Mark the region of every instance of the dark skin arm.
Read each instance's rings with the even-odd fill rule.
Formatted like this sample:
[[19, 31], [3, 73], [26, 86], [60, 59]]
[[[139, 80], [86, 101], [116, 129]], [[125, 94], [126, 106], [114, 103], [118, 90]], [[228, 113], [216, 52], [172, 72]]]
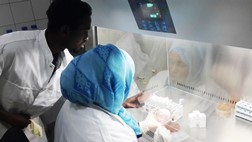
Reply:
[[139, 101], [139, 100], [143, 95], [142, 91], [141, 93], [140, 93], [129, 98], [123, 103], [123, 107], [126, 108], [139, 108], [141, 104]]
[[28, 126], [31, 122], [29, 119], [31, 118], [27, 115], [21, 114], [14, 114], [6, 111], [0, 110], [0, 120], [5, 122], [11, 125], [22, 129]]

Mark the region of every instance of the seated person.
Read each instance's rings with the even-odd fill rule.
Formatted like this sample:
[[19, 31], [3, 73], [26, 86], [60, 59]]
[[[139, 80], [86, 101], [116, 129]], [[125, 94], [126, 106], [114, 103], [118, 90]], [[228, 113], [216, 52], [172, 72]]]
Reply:
[[131, 57], [124, 51], [111, 44], [106, 45], [99, 45], [82, 55], [75, 57], [63, 72], [61, 76], [60, 84], [61, 86], [62, 94], [67, 100], [64, 104], [59, 113], [56, 121], [54, 142], [101, 142], [105, 141], [112, 142], [137, 142], [137, 137], [143, 132], [156, 128], [161, 124], [156, 121], [149, 121], [153, 119], [152, 115], [148, 115], [144, 121], [139, 122], [140, 126], [138, 124], [132, 116], [122, 105], [127, 98], [134, 75], [134, 63]]
[[205, 78], [204, 74], [204, 70], [206, 57], [207, 48], [208, 44], [197, 42], [181, 40], [178, 40], [174, 41], [169, 50], [169, 67], [170, 79], [170, 83], [176, 85], [177, 82], [195, 87], [200, 87], [198, 86], [204, 85]]

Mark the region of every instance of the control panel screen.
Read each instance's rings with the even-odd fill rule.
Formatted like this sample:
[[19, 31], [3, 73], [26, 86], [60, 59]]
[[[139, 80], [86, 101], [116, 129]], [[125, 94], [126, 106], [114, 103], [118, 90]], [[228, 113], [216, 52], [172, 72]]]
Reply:
[[142, 15], [144, 18], [154, 18], [152, 19], [162, 18], [162, 16], [159, 9], [157, 4], [155, 3], [147, 3], [143, 4], [139, 3], [139, 8], [141, 9]]
[[172, 33], [176, 33], [176, 32], [170, 13], [166, 0], [128, 0], [129, 3], [133, 14], [139, 29], [144, 30], [160, 32]]

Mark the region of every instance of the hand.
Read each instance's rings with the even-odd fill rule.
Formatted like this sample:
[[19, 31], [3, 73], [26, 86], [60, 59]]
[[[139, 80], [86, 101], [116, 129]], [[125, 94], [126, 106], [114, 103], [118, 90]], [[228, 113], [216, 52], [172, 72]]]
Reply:
[[165, 126], [161, 126], [159, 127], [158, 127], [155, 133], [154, 138], [154, 142], [171, 142], [172, 141], [172, 137], [171, 132], [164, 127]]
[[43, 131], [42, 127], [33, 120], [31, 120], [31, 124], [28, 125], [28, 129], [33, 135], [41, 137], [43, 136]]
[[176, 122], [171, 121], [167, 123], [163, 126], [171, 132], [175, 132], [179, 131], [180, 127], [180, 125]]
[[30, 116], [25, 114], [15, 114], [1, 110], [0, 111], [0, 120], [5, 121], [7, 123], [11, 125], [22, 129], [28, 126], [29, 123], [30, 125], [31, 121], [29, 120], [30, 118]]
[[138, 93], [138, 94], [133, 96], [129, 98], [123, 103], [123, 107], [126, 108], [139, 108], [141, 105], [139, 101], [139, 97], [140, 99], [143, 95], [143, 93], [142, 92]]
[[150, 112], [149, 112], [146, 118], [145, 119], [145, 120], [139, 122], [140, 127], [143, 133], [147, 133], [145, 132], [150, 131], [155, 132], [158, 127], [162, 125], [156, 118], [154, 113], [156, 112], [152, 111]]

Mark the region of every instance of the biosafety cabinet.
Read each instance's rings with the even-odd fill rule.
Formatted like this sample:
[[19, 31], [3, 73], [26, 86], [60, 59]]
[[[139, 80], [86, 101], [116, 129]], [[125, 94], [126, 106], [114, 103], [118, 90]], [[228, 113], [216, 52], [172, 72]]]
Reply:
[[[88, 2], [93, 7], [92, 21], [92, 29], [89, 34], [88, 48], [92, 48], [97, 44], [103, 44], [112, 43], [128, 52], [135, 62], [135, 78], [129, 95], [132, 96], [142, 91], [145, 97], [140, 98], [141, 108], [128, 110], [139, 120], [143, 120], [150, 111], [162, 112], [157, 115], [158, 120], [166, 122], [173, 121], [179, 124], [171, 134], [171, 142], [250, 142], [252, 139], [252, 93], [251, 89], [252, 85], [252, 27], [251, 29], [252, 21], [252, 0], [83, 0]], [[52, 0], [14, 0], [10, 1], [6, 0], [0, 0], [0, 34], [18, 30], [27, 30], [42, 29], [46, 27], [46, 17], [45, 12], [51, 1]], [[43, 116], [45, 122], [50, 123], [55, 119], [58, 111], [62, 104], [56, 105], [57, 109], [53, 109]], [[155, 136], [155, 132], [149, 131], [139, 141], [149, 142], [154, 140]]]
[[[251, 11], [252, 1], [248, 0], [210, 0], [111, 0], [86, 0], [93, 8], [93, 19], [92, 23], [96, 44], [103, 44], [112, 43], [123, 49], [129, 53], [135, 62], [135, 80], [131, 88], [130, 97], [143, 90], [145, 97], [141, 98], [142, 107], [138, 109], [131, 109], [130, 112], [139, 120], [143, 120], [150, 111], [155, 110], [165, 109], [169, 111], [169, 115], [159, 114], [161, 118], [177, 122], [180, 126], [177, 131], [171, 133], [171, 141], [177, 142], [182, 141], [192, 142], [196, 141], [209, 142], [236, 142], [238, 141], [247, 142], [252, 140], [252, 93], [251, 89], [252, 79], [252, 70], [251, 66], [252, 62], [252, 27], [252, 9]], [[155, 132], [147, 132], [140, 141], [153, 141]]]

